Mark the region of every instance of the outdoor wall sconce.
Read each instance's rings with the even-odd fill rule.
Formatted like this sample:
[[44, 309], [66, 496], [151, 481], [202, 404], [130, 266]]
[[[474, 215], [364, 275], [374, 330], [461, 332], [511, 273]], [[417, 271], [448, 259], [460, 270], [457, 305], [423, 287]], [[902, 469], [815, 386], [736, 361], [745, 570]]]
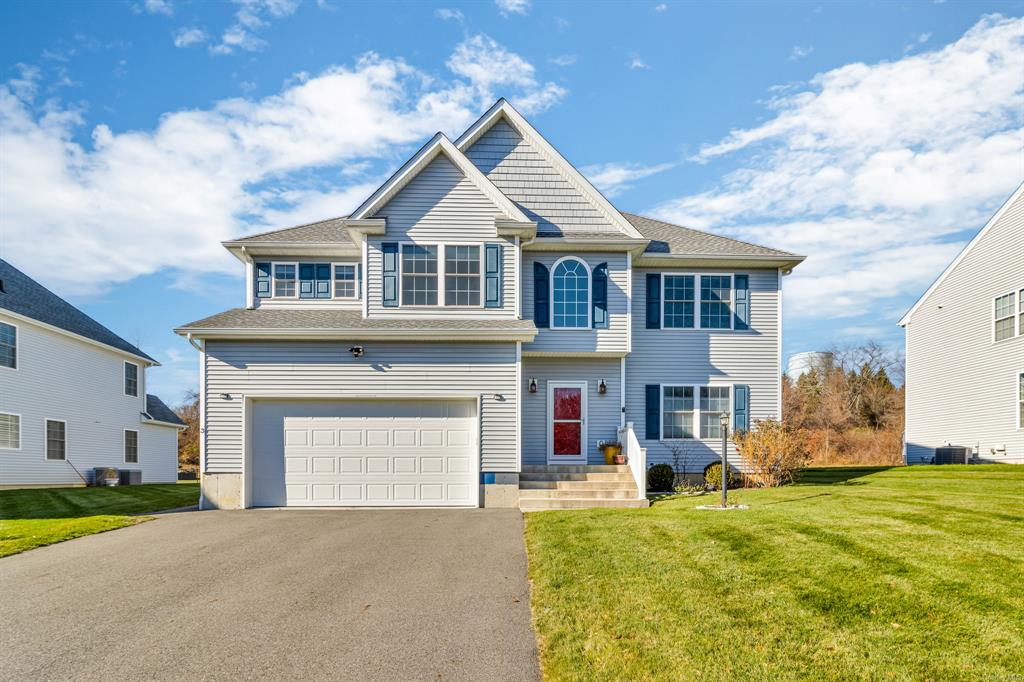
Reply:
[[347, 350], [352, 354], [354, 358], [360, 358], [364, 353], [364, 348], [361, 346], [353, 346]]
[[529, 393], [537, 393], [538, 387], [537, 380], [531, 376], [528, 383], [528, 387]]
[[603, 395], [607, 393], [607, 386], [605, 380], [601, 378], [598, 385], [598, 390], [599, 394]]

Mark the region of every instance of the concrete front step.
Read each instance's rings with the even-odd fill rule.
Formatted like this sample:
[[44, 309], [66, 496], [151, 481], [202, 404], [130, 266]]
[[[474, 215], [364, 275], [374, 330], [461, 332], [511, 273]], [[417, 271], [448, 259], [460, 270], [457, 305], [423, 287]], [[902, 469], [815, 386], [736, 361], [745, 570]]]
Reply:
[[649, 501], [645, 499], [640, 500], [634, 499], [546, 498], [521, 498], [519, 507], [524, 512], [557, 509], [622, 508], [645, 508], [649, 506]]
[[635, 499], [637, 495], [635, 487], [631, 489], [591, 489], [587, 490], [571, 489], [520, 489], [519, 494], [520, 500], [527, 499], [564, 499], [568, 498], [575, 499]]
[[631, 480], [627, 481], [584, 480], [586, 481], [564, 480], [520, 480], [519, 486], [521, 490], [534, 489], [560, 489], [571, 490], [622, 489], [636, 490], [635, 482]]
[[629, 473], [629, 467], [626, 465], [524, 465], [522, 468], [522, 473]]
[[520, 481], [593, 481], [611, 482], [613, 481], [628, 482], [635, 481], [630, 473], [602, 473], [522, 473], [520, 476]]

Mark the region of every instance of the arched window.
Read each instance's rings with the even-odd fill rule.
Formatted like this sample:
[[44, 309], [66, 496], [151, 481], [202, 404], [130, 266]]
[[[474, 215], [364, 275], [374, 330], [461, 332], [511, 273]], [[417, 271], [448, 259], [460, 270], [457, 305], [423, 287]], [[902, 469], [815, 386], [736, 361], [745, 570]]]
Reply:
[[590, 328], [590, 272], [588, 266], [581, 260], [571, 257], [566, 257], [556, 262], [552, 270], [552, 328]]

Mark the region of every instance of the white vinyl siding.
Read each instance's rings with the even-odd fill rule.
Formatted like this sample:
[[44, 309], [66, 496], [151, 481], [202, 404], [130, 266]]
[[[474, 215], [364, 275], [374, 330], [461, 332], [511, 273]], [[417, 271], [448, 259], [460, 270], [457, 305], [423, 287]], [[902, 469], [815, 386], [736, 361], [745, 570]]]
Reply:
[[67, 425], [65, 421], [47, 419], [45, 422], [45, 455], [47, 460], [66, 460], [67, 456]]
[[[18, 320], [19, 352], [18, 371], [0, 370], [0, 413], [20, 415], [20, 450], [0, 449], [0, 485], [83, 485], [74, 465], [88, 480], [95, 466], [123, 467], [123, 429], [140, 430], [139, 463], [131, 468], [142, 470], [145, 483], [175, 482], [177, 475], [177, 431], [174, 427], [144, 425], [141, 413], [145, 411], [146, 375], [144, 366], [139, 362], [138, 397], [124, 396], [124, 354], [85, 342], [23, 320]], [[58, 419], [66, 422], [67, 460], [47, 460], [45, 419]], [[0, 323], [9, 321], [0, 309]]]
[[16, 450], [20, 449], [20, 432], [21, 428], [20, 421], [20, 415], [5, 413], [0, 413], [0, 449], [5, 449]]
[[[906, 323], [906, 461], [911, 464], [928, 463], [934, 456], [935, 449], [947, 443], [976, 449], [976, 456], [983, 461], [1024, 464], [1024, 430], [1018, 428], [1019, 404], [1014, 398], [1016, 372], [1024, 370], [1024, 334], [995, 342], [996, 300], [1013, 292], [1020, 293], [1024, 263], [1024, 193], [1013, 201], [916, 307]], [[1021, 314], [1019, 299], [1016, 303], [1017, 314]]]
[[[504, 215], [484, 193], [444, 156], [439, 156], [429, 164], [375, 214], [376, 218], [386, 217], [386, 235], [368, 238], [366, 259], [367, 315], [371, 317], [497, 317], [514, 318], [516, 314], [516, 250], [514, 241], [497, 235], [494, 220]], [[405, 305], [384, 308], [382, 304], [382, 260], [381, 243], [405, 244], [410, 242], [437, 248], [438, 258], [437, 304], [418, 308]], [[485, 308], [479, 303], [472, 305], [445, 305], [445, 247], [466, 246], [479, 249], [486, 243], [502, 244], [502, 307]]]
[[247, 395], [293, 395], [297, 398], [406, 399], [428, 396], [462, 398], [472, 394], [481, 400], [481, 450], [482, 472], [515, 472], [518, 465], [516, 429], [517, 400], [516, 367], [516, 343], [428, 343], [367, 342], [361, 359], [339, 351], [348, 345], [344, 342], [241, 342], [207, 341], [205, 359], [206, 472], [214, 473], [240, 473], [243, 469], [243, 397]]

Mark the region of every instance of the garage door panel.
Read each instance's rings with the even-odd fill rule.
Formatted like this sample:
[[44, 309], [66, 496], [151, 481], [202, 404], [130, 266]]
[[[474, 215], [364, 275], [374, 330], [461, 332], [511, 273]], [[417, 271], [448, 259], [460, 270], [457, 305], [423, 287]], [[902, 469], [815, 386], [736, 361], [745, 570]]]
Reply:
[[467, 401], [366, 401], [359, 403], [317, 401], [255, 402], [253, 413], [253, 503], [257, 505], [328, 506], [416, 506], [473, 505], [475, 500], [477, 462], [475, 402]]

